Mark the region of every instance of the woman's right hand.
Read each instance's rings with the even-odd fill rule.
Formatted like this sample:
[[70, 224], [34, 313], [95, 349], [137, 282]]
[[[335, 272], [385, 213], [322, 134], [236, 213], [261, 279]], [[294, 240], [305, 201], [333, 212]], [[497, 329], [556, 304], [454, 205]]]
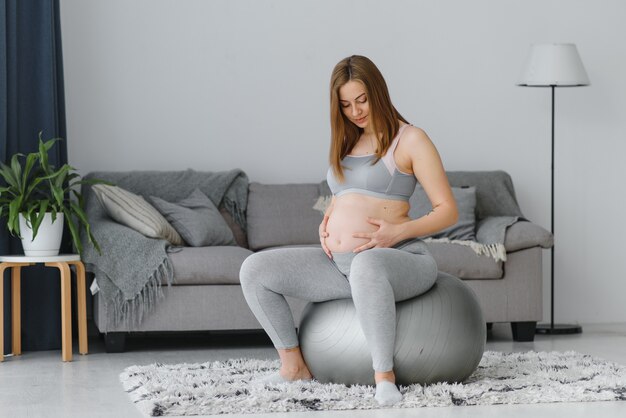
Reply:
[[332, 254], [331, 252], [326, 245], [325, 240], [329, 235], [326, 231], [326, 227], [329, 217], [328, 215], [324, 215], [323, 221], [322, 222], [319, 227], [319, 234], [320, 238], [321, 246], [323, 250], [330, 259], [332, 259]]

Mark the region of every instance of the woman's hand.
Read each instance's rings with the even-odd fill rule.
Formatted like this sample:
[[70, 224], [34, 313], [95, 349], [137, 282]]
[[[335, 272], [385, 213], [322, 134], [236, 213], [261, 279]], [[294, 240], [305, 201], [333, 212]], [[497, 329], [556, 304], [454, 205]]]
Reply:
[[321, 246], [324, 251], [329, 258], [332, 259], [332, 255], [325, 243], [325, 238], [329, 236], [329, 235], [326, 231], [326, 227], [329, 217], [328, 215], [324, 215], [323, 221], [322, 222], [319, 227], [319, 234], [320, 238]]
[[378, 219], [369, 217], [366, 219], [369, 223], [379, 226], [378, 230], [374, 232], [359, 233], [355, 233], [351, 236], [358, 238], [368, 238], [370, 241], [361, 246], [354, 249], [353, 252], [357, 253], [370, 248], [389, 248], [401, 241], [401, 234], [403, 229], [401, 224], [393, 224], [382, 219]]

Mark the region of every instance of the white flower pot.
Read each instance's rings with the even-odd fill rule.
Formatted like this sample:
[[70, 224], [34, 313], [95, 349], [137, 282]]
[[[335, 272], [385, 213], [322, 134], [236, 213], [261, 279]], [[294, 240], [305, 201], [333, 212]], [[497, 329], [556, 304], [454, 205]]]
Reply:
[[21, 214], [19, 215], [20, 231], [25, 256], [54, 256], [59, 254], [63, 231], [64, 217], [64, 213], [57, 213], [56, 219], [53, 224], [51, 213], [46, 213], [42, 222], [39, 227], [37, 234], [34, 241], [32, 237], [32, 229], [29, 221]]

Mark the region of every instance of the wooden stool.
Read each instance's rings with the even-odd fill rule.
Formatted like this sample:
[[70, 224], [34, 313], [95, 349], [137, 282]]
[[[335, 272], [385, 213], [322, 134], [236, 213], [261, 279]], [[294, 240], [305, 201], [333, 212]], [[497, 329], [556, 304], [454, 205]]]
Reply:
[[[78, 318], [79, 354], [88, 354], [86, 314], [86, 294], [85, 271], [79, 255], [67, 254], [68, 255], [32, 257], [34, 256], [0, 256], [0, 278], [4, 278], [4, 270], [11, 267], [12, 295], [12, 355], [21, 355], [21, 299], [20, 290], [21, 268], [43, 262], [45, 266], [59, 268], [61, 275], [61, 306], [62, 328], [62, 361], [72, 361], [71, 301], [71, 276], [70, 265], [75, 266], [77, 279], [77, 298]], [[4, 361], [4, 309], [3, 304], [4, 290], [3, 281], [0, 285], [0, 362]]]

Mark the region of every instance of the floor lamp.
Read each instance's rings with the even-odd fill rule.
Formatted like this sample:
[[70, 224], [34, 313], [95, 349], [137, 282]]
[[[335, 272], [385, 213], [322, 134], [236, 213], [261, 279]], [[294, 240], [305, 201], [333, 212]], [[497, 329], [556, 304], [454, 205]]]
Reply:
[[[551, 170], [552, 174], [551, 189], [551, 231], [554, 236], [554, 143], [555, 87], [569, 87], [586, 86], [590, 84], [589, 80], [575, 45], [571, 44], [553, 44], [538, 44], [532, 45], [521, 79], [517, 86], [534, 87], [550, 87], [552, 95], [552, 123], [551, 127], [552, 151]], [[578, 325], [560, 324], [554, 324], [554, 297], [555, 293], [554, 282], [554, 244], [551, 249], [551, 311], [549, 324], [537, 324], [536, 333], [545, 334], [573, 334], [582, 332], [582, 327]]]

